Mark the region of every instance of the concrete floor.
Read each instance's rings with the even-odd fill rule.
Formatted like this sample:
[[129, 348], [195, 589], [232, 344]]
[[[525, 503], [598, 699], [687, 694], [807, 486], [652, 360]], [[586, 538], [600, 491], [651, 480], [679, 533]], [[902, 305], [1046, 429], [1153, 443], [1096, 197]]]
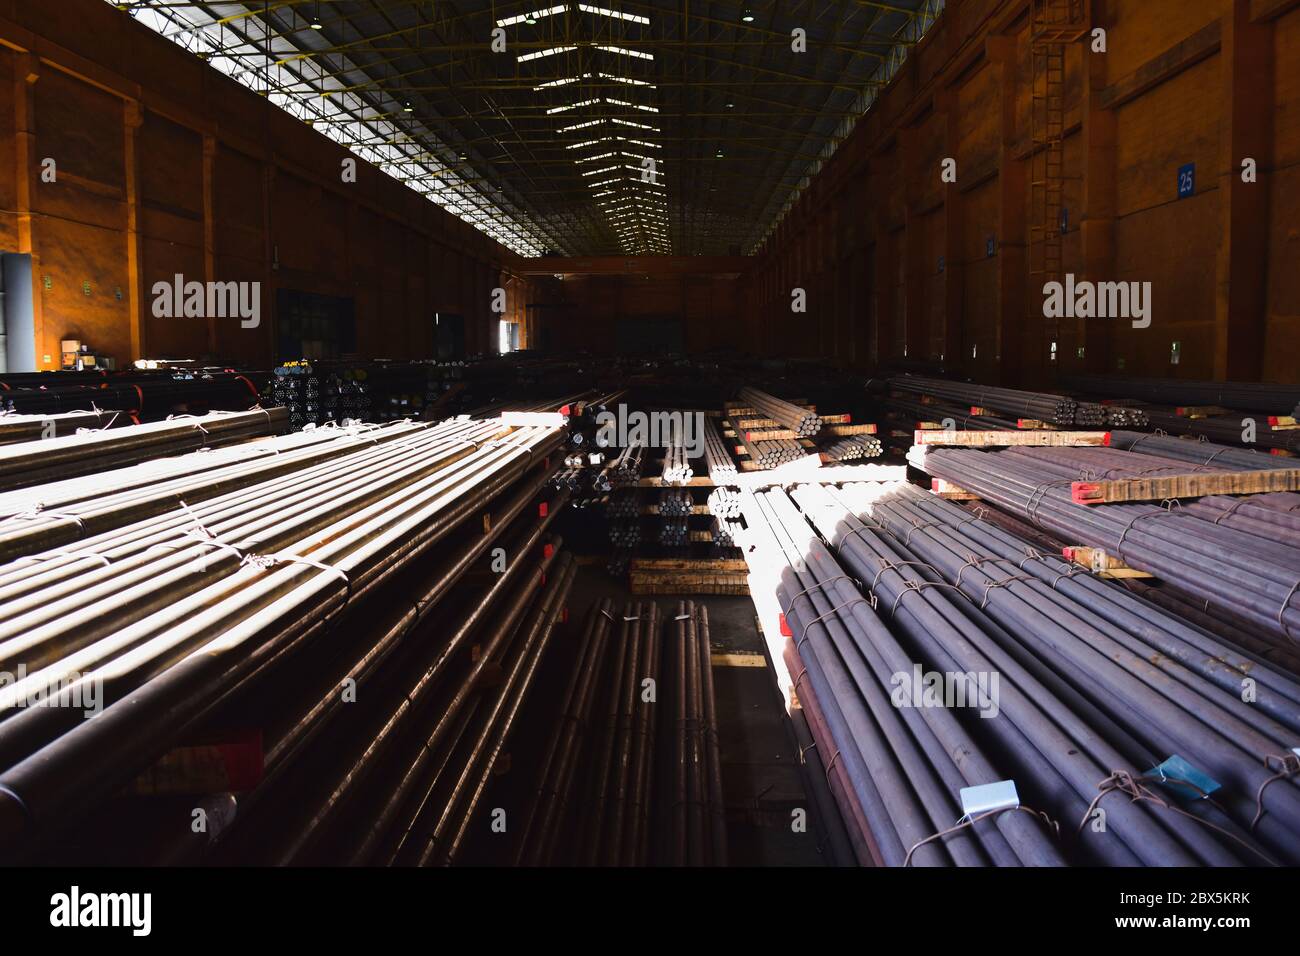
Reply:
[[[810, 825], [805, 832], [795, 833], [791, 816], [796, 809], [806, 809], [810, 819], [816, 811], [805, 790], [797, 746], [767, 659], [751, 600], [746, 597], [687, 596], [708, 608], [714, 664], [713, 668], [728, 825], [729, 860], [732, 866], [825, 866], [816, 835], [818, 827]], [[570, 600], [571, 613], [584, 616], [592, 603], [608, 596], [620, 602], [633, 599], [624, 581], [611, 578], [602, 565], [580, 567]], [[680, 598], [666, 595], [639, 599], [656, 601], [663, 613], [671, 609]]]

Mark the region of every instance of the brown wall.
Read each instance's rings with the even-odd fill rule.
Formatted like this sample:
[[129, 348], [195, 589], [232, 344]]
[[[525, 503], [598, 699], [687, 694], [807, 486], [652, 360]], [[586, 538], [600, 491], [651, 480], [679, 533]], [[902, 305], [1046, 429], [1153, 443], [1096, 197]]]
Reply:
[[[1075, 43], [1066, 57], [1065, 201], [1070, 225], [1063, 244], [1064, 270], [1085, 279], [1153, 282], [1153, 324], [1145, 330], [1122, 320], [1064, 321], [1057, 333], [1061, 369], [1203, 378], [1296, 379], [1300, 332], [1300, 48], [1300, 2], [1287, 0], [1091, 0], [1093, 24], [1108, 31], [1105, 55]], [[834, 355], [841, 363], [868, 367], [876, 358], [938, 361], [971, 375], [1033, 385], [1052, 379], [1040, 278], [1029, 280], [1030, 54], [1026, 0], [949, 0], [946, 13], [764, 247], [742, 286], [751, 335], [770, 353]], [[1196, 196], [1177, 199], [1177, 169], [1196, 163]], [[958, 184], [942, 184], [939, 164], [948, 155], [958, 160]], [[808, 315], [790, 313], [792, 287], [809, 291]], [[1259, 161], [1259, 183], [1241, 182], [1241, 162], [1247, 156]], [[1181, 343], [1181, 364], [1169, 364], [1172, 342]]]
[[[123, 363], [139, 357], [213, 355], [232, 362], [267, 363], [273, 358], [275, 289], [282, 287], [355, 299], [359, 351], [372, 356], [424, 357], [430, 354], [434, 312], [464, 313], [470, 351], [492, 349], [497, 341], [490, 297], [512, 255], [486, 236], [363, 162], [355, 184], [342, 183], [344, 149], [100, 0], [0, 1], [0, 251], [34, 253], [39, 368], [57, 367], [60, 338], [79, 338]], [[159, 319], [152, 315], [152, 286], [179, 273], [195, 281], [261, 281], [262, 327], [244, 331], [237, 320]], [[57, 160], [58, 182], [41, 182], [41, 162], [48, 157]]]
[[556, 279], [533, 280], [531, 303], [544, 306], [548, 346], [555, 350], [583, 349], [594, 352], [612, 352], [616, 346], [616, 322], [622, 318], [680, 318], [683, 323], [688, 351], [701, 352], [719, 348], [746, 349], [746, 345], [736, 334], [739, 311], [739, 282], [736, 278], [710, 275], [579, 275]]

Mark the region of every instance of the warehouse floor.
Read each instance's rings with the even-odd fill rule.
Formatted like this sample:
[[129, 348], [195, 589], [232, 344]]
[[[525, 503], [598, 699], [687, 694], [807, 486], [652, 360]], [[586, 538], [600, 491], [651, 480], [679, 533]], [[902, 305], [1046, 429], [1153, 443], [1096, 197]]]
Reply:
[[[810, 817], [815, 811], [806, 793], [797, 749], [780, 694], [771, 674], [751, 601], [748, 597], [692, 596], [708, 609], [713, 652], [724, 791], [727, 809], [729, 862], [734, 866], [780, 865], [815, 866], [824, 864], [816, 834], [819, 828], [814, 824], [801, 834], [793, 832], [791, 811], [807, 807]], [[611, 578], [600, 564], [580, 568], [570, 598], [570, 621], [581, 618], [592, 604], [606, 597], [622, 602], [635, 599], [622, 581]], [[664, 616], [672, 612], [678, 598], [674, 596], [653, 597]]]

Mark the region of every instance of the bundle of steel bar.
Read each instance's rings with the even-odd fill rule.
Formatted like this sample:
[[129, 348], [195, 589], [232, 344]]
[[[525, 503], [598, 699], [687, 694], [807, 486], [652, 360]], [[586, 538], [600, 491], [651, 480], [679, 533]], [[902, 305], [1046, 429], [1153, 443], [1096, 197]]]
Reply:
[[131, 466], [0, 493], [0, 561], [46, 550], [171, 511], [185, 503], [191, 505], [328, 460], [337, 460], [360, 449], [400, 441], [433, 426], [416, 423], [400, 423], [378, 427], [322, 428], [226, 447], [142, 462]]
[[635, 444], [625, 447], [614, 461], [612, 466], [614, 487], [625, 487], [629, 485], [635, 485], [640, 479], [642, 471], [642, 459], [644, 452], [644, 446]]
[[201, 416], [176, 418], [165, 421], [0, 446], [0, 490], [18, 489], [203, 448], [216, 448], [285, 432], [288, 418], [282, 409], [258, 410], [248, 412], [215, 412]]
[[[1020, 418], [1067, 426], [1074, 425], [1079, 413], [1079, 403], [1067, 396], [958, 382], [908, 375], [889, 379], [891, 389], [943, 398], [960, 403], [965, 406], [991, 409], [1014, 415]], [[1096, 417], [1089, 414], [1085, 411], [1085, 417]]]
[[24, 388], [16, 387], [0, 392], [0, 408], [26, 414], [69, 412], [84, 410], [93, 403], [95, 409], [124, 411], [143, 420], [156, 421], [177, 413], [204, 413], [215, 410], [242, 411], [256, 406], [260, 401], [259, 389], [248, 376], [232, 372], [211, 372], [198, 375], [180, 375], [132, 376], [127, 379], [111, 377], [94, 383], [61, 385], [55, 379], [41, 386]]
[[1124, 587], [1155, 605], [1238, 647], [1243, 648], [1271, 665], [1300, 677], [1300, 652], [1287, 645], [1278, 644], [1273, 637], [1245, 621], [1224, 615], [1189, 596], [1167, 587], [1152, 583], [1151, 579], [1125, 578], [1118, 582]]
[[[927, 637], [925, 627], [888, 629], [854, 582], [853, 553], [842, 553], [842, 566], [808, 524], [808, 517], [824, 522], [832, 518], [819, 499], [830, 492], [810, 486], [795, 494], [816, 496], [802, 515], [785, 491], [769, 491], [747, 498], [745, 515], [753, 561], [767, 568], [798, 657], [790, 661], [800, 702], [816, 712], [819, 748], [841, 771], [832, 781], [846, 826], [857, 834], [854, 843], [868, 860], [885, 865], [1058, 865], [1064, 861], [1053, 834], [1035, 812], [981, 812], [961, 804], [961, 790], [995, 784], [1012, 777], [1010, 764], [998, 761], [971, 733], [952, 707], [918, 705], [910, 692], [900, 695], [898, 674], [911, 681], [915, 672], [938, 663], [902, 641]], [[969, 707], [996, 707], [999, 698], [993, 686], [975, 687], [972, 667]], [[927, 611], [931, 593], [915, 592], [916, 601], [898, 601], [893, 605], [909, 616]], [[878, 590], [909, 569], [899, 568], [865, 576]], [[1039, 795], [1019, 776], [1016, 780], [1035, 801]], [[926, 623], [937, 630], [940, 616], [932, 613]], [[1007, 726], [1002, 720], [983, 722]]]
[[[548, 529], [565, 500], [564, 493], [538, 498], [543, 482], [535, 474], [489, 508], [491, 520], [459, 537], [447, 556], [413, 565], [374, 597], [345, 611], [330, 632], [284, 659], [256, 684], [226, 699], [218, 725], [245, 726], [249, 712], [259, 715], [268, 729], [262, 779], [239, 797], [239, 816], [214, 850], [209, 839], [202, 851], [215, 862], [449, 863], [460, 853], [487, 779], [499, 758], [572, 582], [573, 564]], [[506, 569], [483, 575], [497, 547], [511, 556]]]
[[[397, 786], [375, 786], [378, 812], [361, 811], [359, 817], [367, 822], [357, 837], [354, 815], [345, 813], [366, 767], [377, 765], [377, 743], [370, 743], [355, 762], [347, 764], [335, 787], [309, 818], [310, 823], [277, 858], [280, 863], [308, 860], [328, 846], [332, 847], [323, 858], [334, 859], [338, 839], [345, 840], [351, 865], [450, 865], [457, 862], [482, 798], [565, 609], [576, 568], [571, 556], [562, 553], [551, 566], [512, 594], [503, 614], [505, 622], [485, 631], [467, 673], [439, 695], [427, 691], [437, 683], [437, 666], [448, 659], [444, 649], [431, 670], [419, 675], [385, 721], [384, 732], [391, 741], [395, 724], [409, 714], [415, 740], [397, 760]], [[330, 842], [319, 821], [332, 818], [338, 835]], [[488, 832], [492, 821], [484, 820], [479, 827]]]
[[[528, 475], [530, 498], [550, 475], [546, 461], [563, 440], [558, 427], [505, 428], [498, 422], [453, 421], [426, 429], [405, 441], [379, 444], [89, 538], [0, 568], [0, 667], [25, 669], [25, 678], [0, 690], [0, 848], [8, 848], [22, 838], [89, 806], [162, 753], [174, 739], [265, 664], [319, 636], [354, 603], [369, 597]], [[104, 711], [84, 722], [72, 707], [24, 708], [33, 694], [61, 701], [84, 697], [91, 687]]]
[[737, 521], [715, 518], [711, 524], [711, 533], [712, 543], [716, 546], [730, 548], [735, 547], [743, 534], [742, 525]]
[[1236, 448], [1203, 440], [1150, 433], [1117, 430], [1111, 432], [1108, 443], [1112, 448], [1189, 462], [1197, 466], [1215, 466], [1226, 469], [1253, 470], [1294, 468], [1296, 463], [1285, 458], [1248, 449]]
[[810, 438], [816, 436], [821, 430], [823, 421], [815, 412], [783, 400], [757, 389], [747, 387], [740, 390], [739, 398], [765, 416], [802, 438]]
[[658, 508], [658, 514], [663, 517], [683, 517], [692, 515], [694, 504], [690, 493], [684, 489], [667, 489], [659, 493]]
[[558, 489], [562, 488], [575, 493], [581, 490], [586, 482], [586, 473], [583, 469], [576, 467], [567, 467], [555, 473], [551, 479], [551, 486]]
[[[839, 812], [835, 787], [839, 782], [837, 775], [838, 764], [829, 770], [821, 758], [820, 744], [814, 733], [807, 703], [796, 701], [787, 710], [799, 752], [800, 764], [806, 792], [811, 797], [816, 810], [812, 823], [818, 834], [818, 849], [828, 865], [836, 867], [850, 867], [856, 864], [870, 865], [874, 862], [865, 848], [859, 860], [857, 846], [852, 840]], [[792, 662], [798, 663], [792, 640], [786, 640], [786, 652]]]
[[666, 682], [671, 684], [674, 710], [670, 767], [672, 771], [670, 797], [666, 805], [670, 822], [670, 863], [675, 866], [725, 866], [727, 861], [727, 837], [711, 648], [707, 609], [690, 601], [679, 601], [667, 631], [665, 664]]
[[609, 540], [614, 547], [624, 549], [633, 548], [642, 540], [641, 523], [636, 517], [630, 520], [612, 520], [608, 522], [607, 533]]
[[853, 461], [878, 457], [883, 454], [883, 445], [879, 439], [871, 435], [858, 435], [842, 439], [822, 449], [822, 453], [834, 461], [841, 462]]
[[716, 485], [722, 485], [735, 480], [737, 473], [736, 463], [728, 452], [718, 422], [711, 417], [706, 419], [704, 434], [707, 474]]
[[623, 489], [614, 493], [607, 499], [606, 512], [608, 518], [623, 518], [628, 519], [637, 517], [640, 513], [639, 494], [634, 490]]
[[[886, 489], [848, 488], [840, 501], [870, 524], [848, 522], [842, 533], [864, 532], [838, 541], [842, 554], [870, 544], [876, 557], [851, 570], [857, 575], [880, 574], [885, 560], [897, 564], [897, 557], [922, 562], [918, 582], [959, 590], [1031, 659], [1084, 697], [1070, 708], [1076, 716], [1095, 714], [1100, 738], [1118, 749], [1099, 780], [1079, 791], [1079, 799], [1094, 799], [1092, 809], [1107, 807], [1093, 786], [1120, 773], [1184, 812], [1160, 817], [1195, 863], [1214, 864], [1300, 861], [1300, 779], [1269, 768], [1270, 762], [1289, 752], [1300, 729], [1300, 682], [1263, 661], [1146, 602], [1121, 587], [1081, 572], [1059, 557], [1028, 552], [1021, 541], [910, 485]], [[1167, 859], [1154, 844], [1120, 833], [1115, 804], [1111, 804], [1106, 824], [1145, 864]], [[1014, 721], [1004, 687], [1000, 711]], [[898, 599], [877, 585], [875, 591], [881, 602]], [[895, 546], [883, 550], [884, 534]]]
[[689, 483], [694, 476], [694, 470], [680, 435], [673, 437], [672, 443], [665, 447], [660, 483], [666, 485], [679, 485]]
[[1266, 414], [1219, 416], [1196, 418], [1179, 415], [1172, 410], [1146, 409], [1150, 426], [1172, 435], [1188, 436], [1226, 445], [1247, 445], [1287, 452], [1293, 455], [1300, 455], [1300, 429], [1290, 426], [1275, 425], [1272, 418]]
[[[1285, 753], [1300, 724], [1300, 683], [1117, 586], [1088, 575], [1061, 559], [1025, 548], [1024, 542], [952, 505], [902, 483], [889, 486], [852, 486], [839, 490], [809, 486], [793, 493], [802, 515], [780, 498], [767, 504], [791, 533], [787, 560], [803, 559], [813, 577], [791, 581], [781, 607], [793, 609], [789, 627], [824, 667], [817, 643], [838, 605], [876, 628], [847, 646], [881, 657], [903, 639], [912, 650], [876, 664], [876, 682], [915, 689], [930, 673], [974, 680], [965, 699], [950, 697], [942, 680], [932, 687], [942, 691], [911, 723], [931, 726], [955, 707], [981, 707], [997, 719], [969, 721], [973, 740], [929, 751], [930, 765], [946, 754], [975, 754], [998, 761], [985, 772], [1014, 781], [1023, 803], [1061, 822], [1059, 852], [1077, 862], [1144, 865], [1296, 862], [1299, 797], [1294, 780], [1269, 769], [1264, 758]], [[867, 820], [876, 820], [879, 801], [888, 809], [898, 783], [926, 779], [900, 759], [857, 795]], [[834, 682], [812, 688], [833, 726], [842, 722]], [[941, 810], [927, 820], [918, 807], [896, 818], [955, 835]], [[891, 845], [919, 864], [921, 852], [939, 841], [909, 843], [910, 835]], [[809, 534], [806, 519], [837, 549], [842, 565], [825, 562], [821, 538]], [[888, 827], [871, 827], [882, 853], [889, 856]], [[1242, 703], [1243, 679], [1257, 689], [1253, 704]], [[856, 734], [833, 735], [842, 756]], [[952, 800], [960, 775], [939, 788]], [[1002, 809], [991, 819], [1003, 823], [1019, 815]], [[903, 693], [900, 719], [907, 719], [911, 695]], [[890, 741], [888, 722], [871, 733]], [[863, 595], [850, 580], [871, 582]], [[825, 658], [839, 666], [832, 646]]]
[[637, 602], [628, 604], [614, 624], [618, 633], [610, 638], [609, 665], [600, 686], [603, 690], [596, 712], [604, 717], [593, 727], [586, 795], [577, 823], [580, 838], [573, 862], [588, 866], [644, 865], [651, 857], [652, 809], [658, 710], [664, 705], [648, 700], [644, 688], [660, 684], [663, 637], [657, 604]]
[[687, 544], [690, 539], [689, 522], [684, 518], [662, 518], [659, 523], [657, 538], [659, 544], [670, 547], [677, 547]]
[[1104, 406], [1106, 413], [1105, 426], [1111, 429], [1137, 428], [1142, 429], [1150, 427], [1151, 421], [1147, 410], [1118, 404]]
[[707, 502], [710, 513], [716, 517], [725, 519], [738, 517], [740, 513], [740, 495], [736, 489], [729, 487], [717, 487], [709, 494]]
[[121, 412], [91, 410], [66, 412], [45, 415], [37, 414], [21, 414], [10, 412], [0, 412], [0, 445], [37, 440], [45, 440], [75, 434], [82, 429], [95, 430], [132, 423], [130, 417]]
[[1152, 469], [1185, 470], [1185, 463], [1099, 448], [1022, 448], [996, 452], [931, 447], [910, 460], [917, 466], [1071, 543], [1099, 548], [1133, 568], [1150, 573], [1223, 614], [1242, 617], [1277, 640], [1300, 641], [1300, 534], [1287, 525], [1288, 512], [1271, 495], [1248, 515], [1237, 514], [1238, 505], [1201, 502], [1196, 508], [1138, 504], [1106, 504], [1083, 507], [1074, 502], [1071, 491], [1074, 482], [1106, 472], [1116, 474], [1150, 473]]
[[1290, 415], [1300, 404], [1300, 385], [1290, 384], [1196, 381], [1192, 380], [1070, 375], [1062, 377], [1062, 386], [1076, 393], [1113, 398], [1139, 399], [1153, 404], [1175, 406], [1214, 406], [1249, 411], [1253, 410], [1278, 415]]
[[971, 415], [969, 407], [961, 407], [940, 403], [931, 404], [900, 397], [891, 397], [886, 400], [889, 408], [905, 416], [904, 422], [911, 431], [927, 423], [963, 430], [1016, 430], [1021, 426], [1018, 421], [987, 415]]
[[742, 448], [752, 463], [762, 470], [770, 470], [788, 462], [797, 461], [809, 456], [809, 452], [795, 439], [762, 440], [752, 441], [746, 434], [742, 433], [738, 437]]
[[[585, 623], [577, 654], [561, 703], [557, 733], [550, 736], [538, 779], [537, 791], [529, 809], [515, 853], [516, 865], [544, 866], [553, 864], [561, 853], [560, 834], [571, 809], [571, 801], [581, 759], [593, 730], [595, 708], [602, 686], [601, 679], [615, 621], [613, 601], [608, 598], [592, 606]], [[652, 768], [654, 720], [638, 705], [633, 723], [632, 749], [637, 749], [629, 784], [625, 784], [625, 794], [631, 794], [630, 807], [624, 802], [628, 835], [615, 852], [621, 861], [626, 852], [626, 862], [645, 861], [644, 847], [647, 831], [648, 776]], [[645, 637], [646, 660], [653, 663], [657, 657], [653, 633]], [[622, 642], [615, 653], [626, 656], [628, 646]], [[626, 620], [620, 632], [620, 639], [627, 640]], [[638, 616], [633, 608], [622, 617]], [[635, 675], [638, 682], [645, 679], [646, 673]]]

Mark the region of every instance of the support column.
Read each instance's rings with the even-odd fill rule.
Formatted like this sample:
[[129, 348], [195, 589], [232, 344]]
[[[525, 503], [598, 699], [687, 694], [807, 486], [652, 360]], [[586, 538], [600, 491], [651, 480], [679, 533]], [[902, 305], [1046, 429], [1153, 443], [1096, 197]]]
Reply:
[[[1080, 222], [1085, 281], [1099, 282], [1118, 281], [1116, 240], [1118, 163], [1117, 156], [1117, 118], [1114, 110], [1101, 106], [1101, 95], [1108, 85], [1107, 55], [1092, 52], [1090, 40], [1085, 37], [1083, 49], [1083, 69], [1084, 87], [1081, 113], [1084, 150], [1083, 214]], [[1104, 373], [1117, 369], [1113, 320], [1080, 320], [1079, 343], [1085, 347], [1084, 368], [1091, 373]], [[1093, 0], [1093, 26], [1108, 27], [1106, 0]]]
[[[1221, 235], [1217, 265], [1214, 372], [1217, 380], [1258, 380], [1266, 374], [1265, 335], [1267, 319], [1267, 278], [1269, 251], [1269, 203], [1274, 107], [1274, 50], [1272, 20], [1250, 21], [1251, 0], [1232, 0], [1222, 19], [1221, 64], [1222, 113], [1220, 141], [1220, 187]], [[1256, 182], [1243, 182], [1243, 162], [1249, 158], [1257, 163]], [[1292, 355], [1285, 366], [1289, 371], [1295, 362]]]
[[1017, 68], [1016, 35], [997, 35], [988, 37], [986, 47], [989, 58], [998, 64], [999, 74], [1000, 137], [998, 162], [999, 176], [999, 222], [997, 238], [997, 300], [998, 314], [995, 330], [995, 355], [1000, 371], [999, 382], [1013, 386], [1025, 384], [1031, 357], [1027, 352], [1038, 340], [1037, 334], [1026, 334], [1025, 317], [1028, 313], [1028, 296], [1037, 292], [1026, 288], [1028, 245], [1027, 199], [1028, 193], [1027, 162], [1015, 158], [1016, 104], [1019, 79]]
[[924, 287], [924, 235], [921, 217], [918, 213], [920, 179], [917, 169], [916, 130], [909, 128], [900, 128], [898, 133], [901, 168], [900, 175], [904, 209], [904, 233], [902, 257], [903, 262], [905, 306], [903, 354], [907, 358], [924, 361], [928, 358]]
[[[215, 257], [215, 211], [214, 188], [214, 166], [217, 149], [216, 137], [206, 133], [203, 137], [202, 148], [203, 232], [204, 252], [204, 278], [207, 283], [216, 282]], [[216, 317], [209, 314], [207, 321], [208, 326], [207, 335], [209, 354], [215, 356], [218, 351]]]
[[[963, 223], [962, 214], [962, 196], [960, 182], [942, 184], [944, 200], [944, 247], [945, 267], [943, 283], [944, 295], [944, 357], [945, 369], [960, 370], [968, 364], [968, 358], [965, 354], [963, 331], [964, 266], [961, 247]], [[956, 92], [946, 89], [935, 96], [935, 111], [944, 118], [944, 155], [958, 160], [958, 181], [962, 171], [959, 153], [960, 136], [959, 113]], [[931, 175], [939, 175], [937, 169]]]
[[16, 215], [18, 253], [31, 255], [33, 321], [35, 349], [33, 359], [37, 369], [59, 368], [61, 363], [45, 340], [43, 309], [44, 292], [41, 278], [40, 257], [35, 245], [32, 204], [33, 194], [33, 172], [36, 166], [35, 85], [40, 77], [40, 60], [28, 52], [14, 55], [15, 151]]

